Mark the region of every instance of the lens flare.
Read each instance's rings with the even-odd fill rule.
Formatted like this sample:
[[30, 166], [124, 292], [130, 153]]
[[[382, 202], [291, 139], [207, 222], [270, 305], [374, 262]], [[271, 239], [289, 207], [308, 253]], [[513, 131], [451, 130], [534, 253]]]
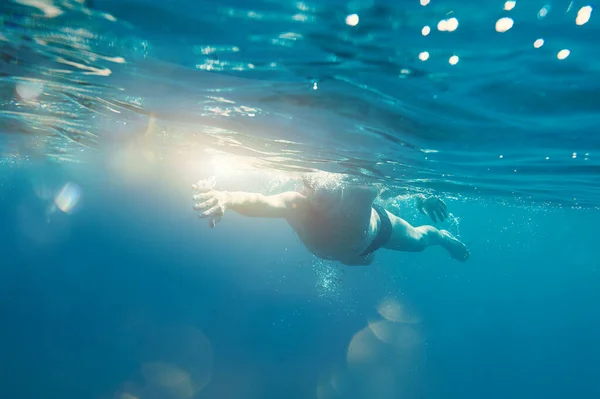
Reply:
[[28, 83], [17, 83], [15, 89], [16, 92], [20, 99], [27, 101], [34, 100], [39, 97], [43, 90], [44, 86], [40, 83], [26, 82]]
[[77, 185], [73, 183], [69, 182], [63, 186], [59, 192], [56, 196], [54, 200], [55, 205], [62, 211], [66, 213], [71, 213], [79, 201], [81, 196], [81, 188]]

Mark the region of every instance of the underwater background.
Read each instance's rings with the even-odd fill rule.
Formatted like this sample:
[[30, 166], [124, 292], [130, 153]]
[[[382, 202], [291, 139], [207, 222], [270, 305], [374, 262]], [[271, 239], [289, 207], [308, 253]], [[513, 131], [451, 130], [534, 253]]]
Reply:
[[[295, 1], [5, 0], [0, 3], [0, 343], [0, 398], [182, 399], [187, 398], [573, 398], [600, 398], [599, 239], [600, 211], [600, 79], [599, 22], [592, 3], [527, 1]], [[468, 244], [472, 257], [464, 264], [453, 261], [438, 247], [419, 253], [379, 251], [371, 267], [347, 267], [311, 256], [283, 220], [245, 218], [229, 212], [214, 230], [192, 211], [192, 183], [215, 175], [218, 189], [272, 193], [297, 188], [302, 174], [316, 172], [326, 178], [329, 173], [386, 187], [378, 202], [415, 225], [431, 223], [415, 209], [412, 193], [432, 193], [444, 197], [453, 216], [441, 225]]]

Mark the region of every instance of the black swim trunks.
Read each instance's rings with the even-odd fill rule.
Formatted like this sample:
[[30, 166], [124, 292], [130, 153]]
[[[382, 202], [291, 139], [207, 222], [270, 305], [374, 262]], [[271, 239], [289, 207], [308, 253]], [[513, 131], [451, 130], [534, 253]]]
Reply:
[[392, 232], [392, 225], [388, 215], [384, 208], [378, 205], [373, 204], [373, 209], [378, 213], [380, 220], [379, 230], [376, 236], [368, 247], [360, 256], [366, 256], [371, 254], [386, 244], [389, 240], [391, 236]]

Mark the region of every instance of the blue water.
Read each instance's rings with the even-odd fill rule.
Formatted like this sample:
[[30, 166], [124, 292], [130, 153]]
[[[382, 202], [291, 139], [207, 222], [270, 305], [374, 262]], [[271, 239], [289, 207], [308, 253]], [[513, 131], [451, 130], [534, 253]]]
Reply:
[[[415, 1], [296, 2], [288, 1], [7, 0], [0, 4], [0, 235], [0, 398], [91, 398], [95, 399], [274, 398], [593, 398], [600, 397], [599, 247], [596, 228], [600, 224], [599, 53], [600, 20], [594, 10], [584, 24], [583, 2], [516, 2], [514, 9], [502, 2]], [[295, 188], [303, 172], [322, 171], [385, 185], [380, 202], [415, 225], [430, 223], [415, 210], [409, 194], [430, 191], [444, 197], [453, 216], [441, 226], [459, 236], [470, 248], [471, 258], [465, 265], [451, 260], [437, 247], [418, 254], [380, 251], [370, 267], [347, 267], [311, 256], [283, 220], [248, 219], [229, 212], [214, 230], [191, 211], [191, 183], [215, 175], [218, 188], [272, 193]], [[511, 17], [515, 24], [504, 33], [495, 31], [496, 20]], [[439, 20], [458, 20], [455, 31], [438, 31]]]

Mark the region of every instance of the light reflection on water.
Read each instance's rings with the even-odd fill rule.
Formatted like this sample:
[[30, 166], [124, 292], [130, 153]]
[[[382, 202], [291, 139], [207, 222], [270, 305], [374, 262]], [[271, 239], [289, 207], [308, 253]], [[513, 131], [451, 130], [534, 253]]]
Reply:
[[[203, 147], [229, 154], [252, 156], [261, 168], [302, 171], [317, 169], [355, 174], [395, 185], [550, 201], [571, 206], [596, 204], [597, 193], [591, 181], [599, 166], [595, 155], [600, 144], [589, 132], [598, 124], [597, 102], [584, 100], [593, 94], [598, 61], [592, 37], [597, 25], [591, 5], [552, 5], [509, 1], [479, 6], [421, 1], [398, 7], [359, 1], [343, 5], [303, 2], [259, 2], [248, 7], [225, 3], [217, 7], [180, 0], [159, 7], [142, 2], [126, 8], [111, 0], [94, 1], [91, 8], [75, 0], [40, 2], [12, 0], [2, 6], [4, 29], [0, 40], [3, 75], [0, 79], [0, 90], [7, 94], [2, 101], [0, 128], [4, 132], [45, 137], [34, 146], [9, 136], [4, 141], [3, 159], [43, 154], [57, 161], [88, 161], [89, 153], [108, 141], [130, 142], [143, 133], [142, 125], [156, 124], [163, 133], [154, 158], [159, 161], [189, 147]], [[561, 196], [570, 180], [581, 181], [569, 198]], [[586, 158], [570, 158], [572, 152], [590, 153]], [[437, 150], [424, 155], [423, 149]]]

